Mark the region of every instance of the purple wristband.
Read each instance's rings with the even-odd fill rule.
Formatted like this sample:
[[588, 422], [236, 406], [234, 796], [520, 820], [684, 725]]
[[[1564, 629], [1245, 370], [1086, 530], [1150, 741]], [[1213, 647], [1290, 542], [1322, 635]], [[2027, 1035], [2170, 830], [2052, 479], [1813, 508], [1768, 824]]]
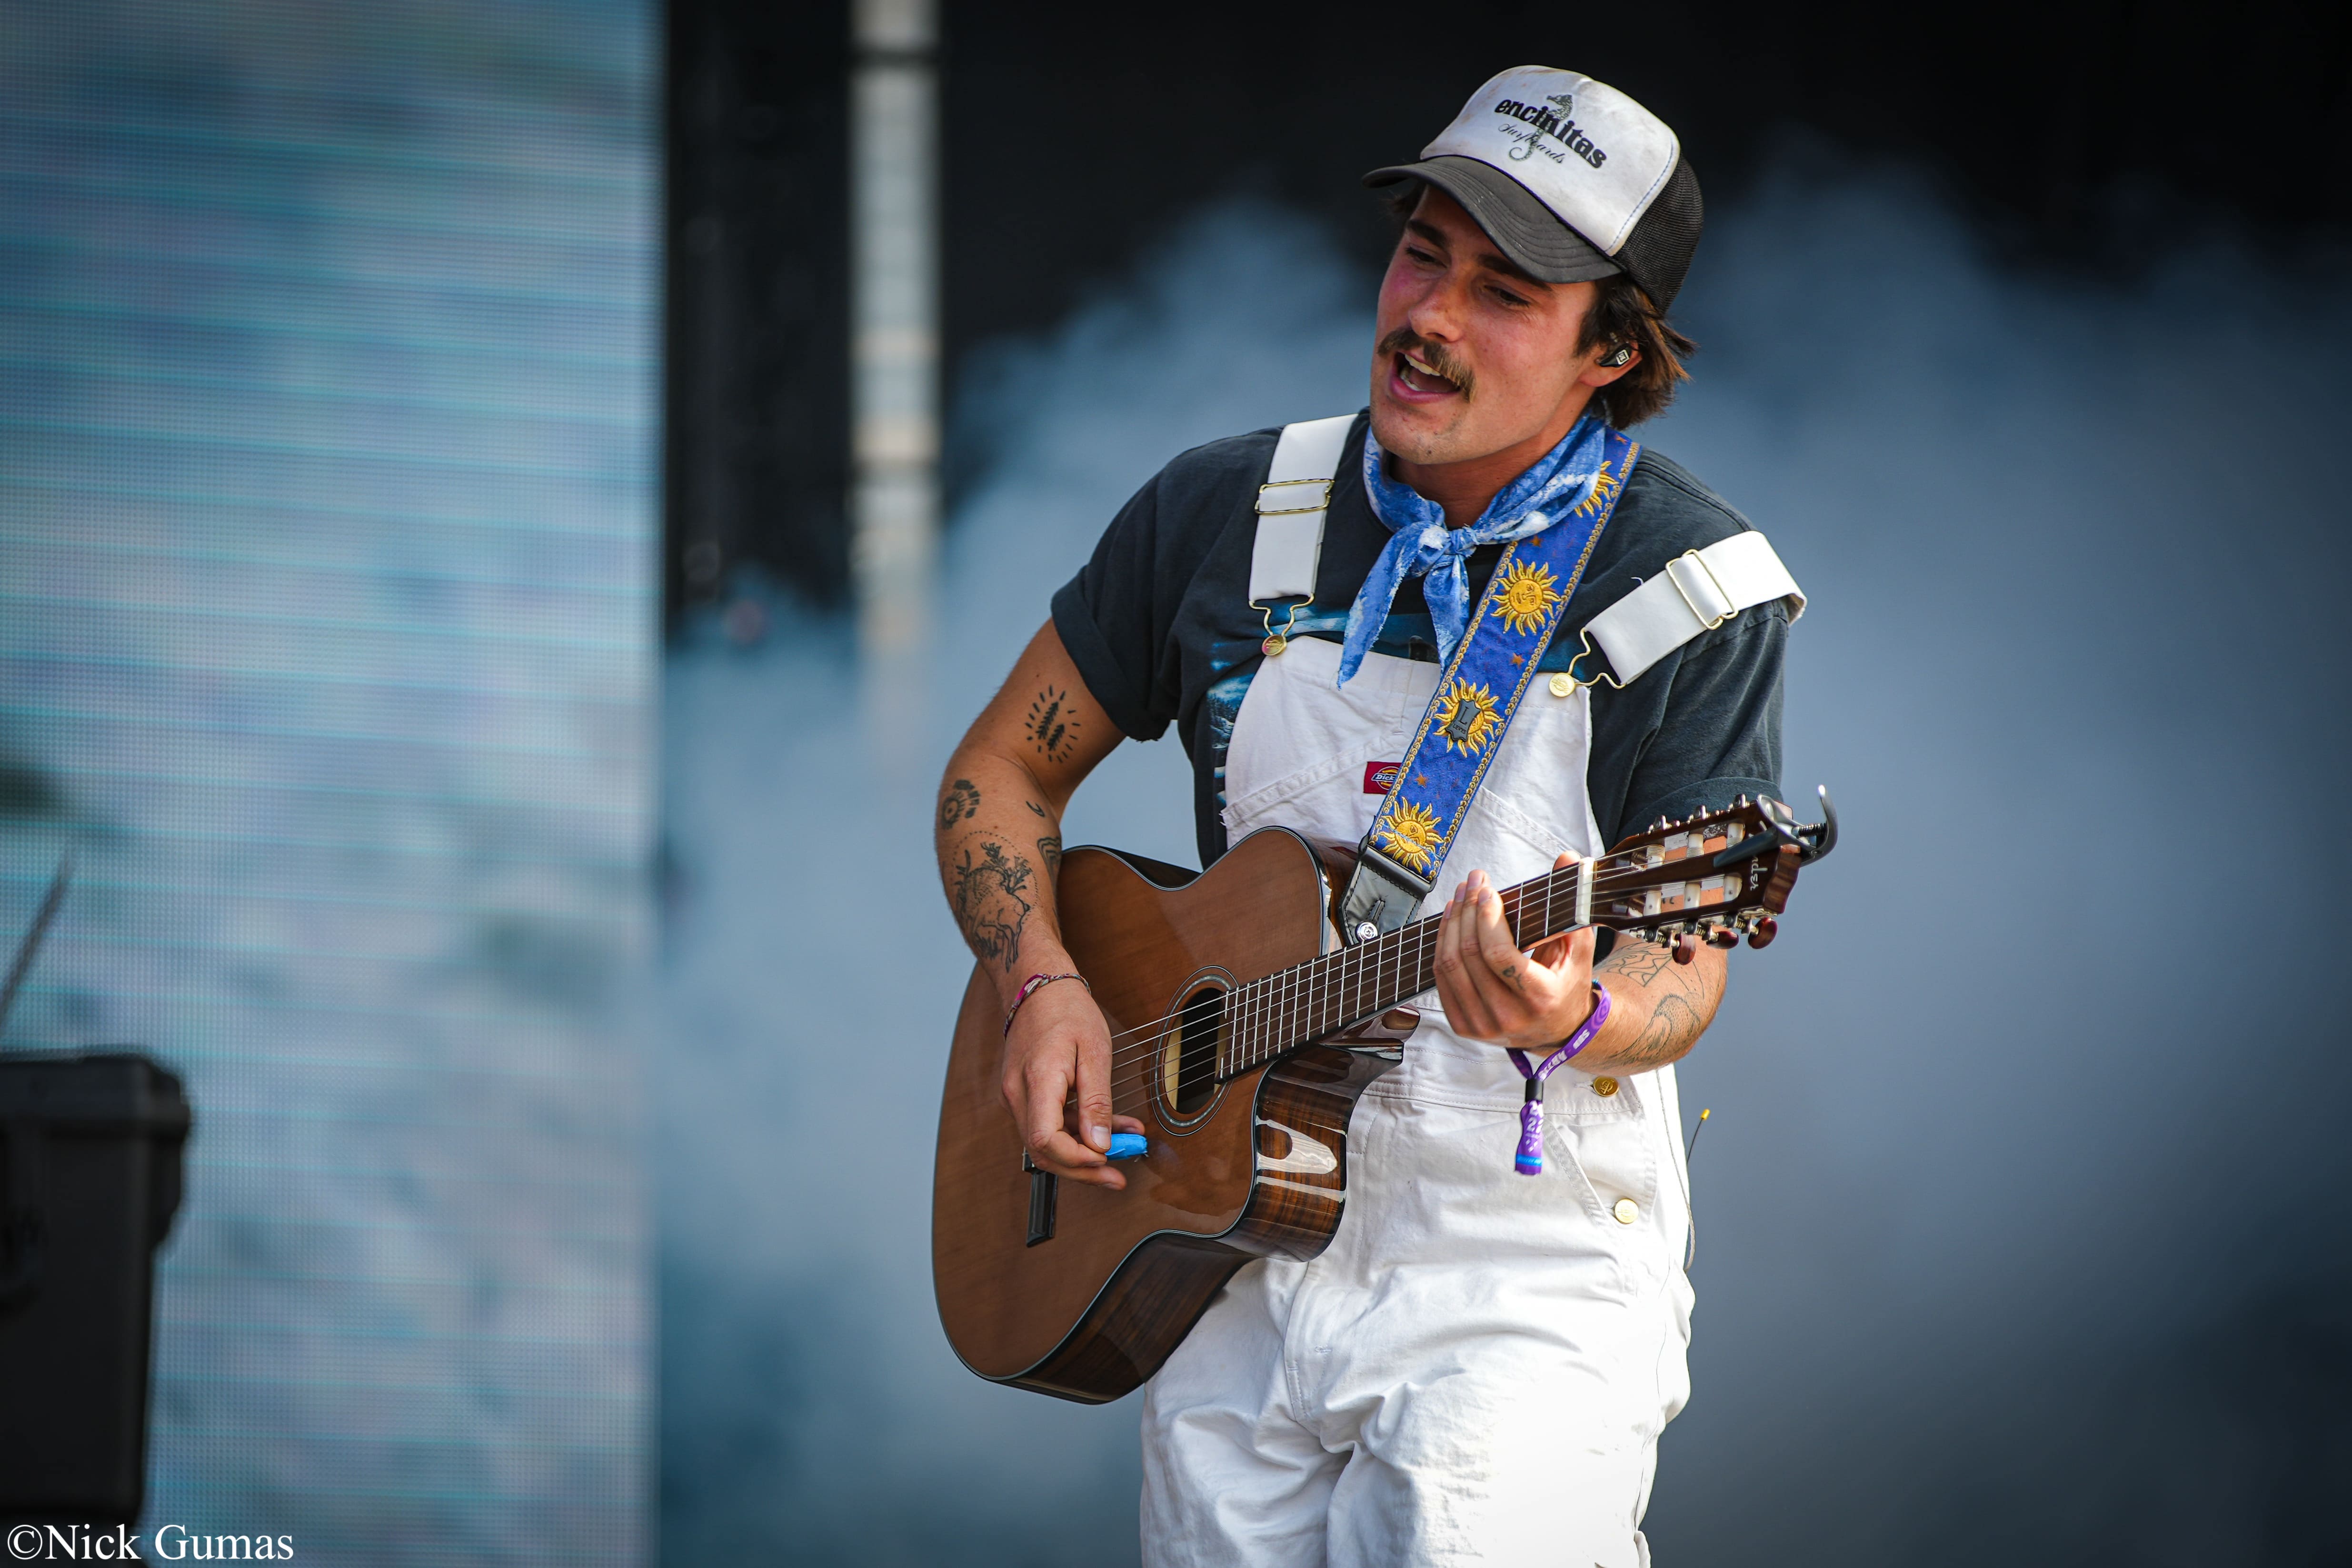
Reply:
[[1597, 980], [1591, 983], [1595, 999], [1587, 1019], [1538, 1066], [1530, 1066], [1527, 1054], [1513, 1047], [1507, 1053], [1527, 1080], [1526, 1095], [1520, 1114], [1521, 1131], [1515, 1160], [1515, 1171], [1523, 1175], [1539, 1175], [1543, 1169], [1542, 1120], [1543, 1112], [1542, 1085], [1551, 1072], [1587, 1047], [1606, 1021], [1610, 1008], [1610, 994]]

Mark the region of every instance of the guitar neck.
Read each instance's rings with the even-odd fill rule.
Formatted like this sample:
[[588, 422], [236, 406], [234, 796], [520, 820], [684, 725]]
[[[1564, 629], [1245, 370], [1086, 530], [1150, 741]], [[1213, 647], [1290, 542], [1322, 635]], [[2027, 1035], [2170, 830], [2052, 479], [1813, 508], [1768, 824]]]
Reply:
[[[1826, 853], [1836, 838], [1833, 813], [1820, 826], [1799, 828], [1784, 803], [1742, 796], [1729, 806], [1658, 823], [1593, 861], [1573, 863], [1502, 891], [1503, 912], [1516, 945], [1523, 950], [1593, 921], [1651, 939], [1731, 945], [1744, 933], [1753, 947], [1769, 943], [1801, 864]], [[1244, 984], [1227, 994], [1223, 1033], [1219, 1044], [1219, 1077], [1234, 1077], [1297, 1047], [1341, 1033], [1433, 987], [1440, 916], [1430, 916], [1389, 933]]]
[[[1297, 1046], [1340, 1032], [1433, 988], [1440, 916], [1429, 916], [1380, 937], [1339, 950], [1236, 988], [1228, 997], [1222, 1078], [1243, 1073]], [[1578, 926], [1580, 907], [1591, 916], [1583, 881], [1594, 868], [1591, 862], [1570, 865], [1501, 892], [1504, 918], [1522, 951]]]

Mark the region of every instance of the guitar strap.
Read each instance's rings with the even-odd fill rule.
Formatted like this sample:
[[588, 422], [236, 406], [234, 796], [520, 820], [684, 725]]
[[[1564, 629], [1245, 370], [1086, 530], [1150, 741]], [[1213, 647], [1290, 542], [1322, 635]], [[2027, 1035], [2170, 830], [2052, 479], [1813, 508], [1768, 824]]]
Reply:
[[[1395, 778], [1363, 840], [1340, 910], [1343, 935], [1350, 943], [1397, 929], [1414, 918], [1538, 669], [1537, 665], [1638, 456], [1639, 446], [1612, 429], [1606, 433], [1601, 479], [1587, 500], [1539, 534], [1507, 545], [1449, 661]], [[1251, 605], [1268, 610], [1267, 656], [1283, 652], [1286, 637], [1273, 630], [1268, 600], [1312, 596], [1331, 489], [1354, 416], [1295, 424], [1284, 429], [1259, 494], [1250, 584]]]
[[[1543, 533], [1508, 545], [1440, 680], [1413, 741], [1364, 839], [1341, 908], [1342, 934], [1350, 943], [1394, 930], [1415, 918], [1523, 696], [1640, 453], [1638, 444], [1611, 429], [1600, 483], [1586, 502]], [[1603, 679], [1621, 689], [1684, 644], [1755, 605], [1783, 597], [1796, 620], [1806, 599], [1761, 532], [1748, 530], [1675, 558], [1584, 627], [1570, 679], [1587, 687]], [[1267, 609], [1266, 655], [1279, 655], [1286, 639], [1273, 630], [1269, 600], [1313, 597], [1330, 494], [1354, 415], [1286, 426], [1258, 496], [1250, 587], [1251, 605]], [[1577, 674], [1597, 644], [1610, 668]]]
[[1605, 432], [1600, 480], [1587, 500], [1541, 532], [1507, 546], [1434, 691], [1391, 789], [1372, 819], [1339, 909], [1343, 938], [1352, 943], [1393, 931], [1414, 919], [1537, 672], [1538, 663], [1580, 579], [1639, 453], [1639, 445], [1613, 429]]

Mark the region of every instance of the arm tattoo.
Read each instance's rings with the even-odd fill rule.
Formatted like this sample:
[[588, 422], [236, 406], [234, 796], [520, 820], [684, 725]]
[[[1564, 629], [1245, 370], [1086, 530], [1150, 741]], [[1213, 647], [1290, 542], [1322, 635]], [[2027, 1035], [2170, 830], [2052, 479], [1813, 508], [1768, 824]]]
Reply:
[[1670, 962], [1671, 952], [1666, 945], [1623, 938], [1600, 967], [1611, 973], [1622, 975], [1646, 987], [1654, 983]]
[[1061, 761], [1074, 744], [1073, 737], [1081, 725], [1068, 711], [1069, 694], [1047, 685], [1034, 702], [1024, 725], [1037, 752], [1053, 761]]
[[1031, 800], [1024, 803], [1031, 812], [1041, 818], [1048, 818], [1048, 814], [1046, 808], [1036, 801]]
[[1062, 841], [1058, 835], [1049, 835], [1035, 841], [1045, 865], [1046, 879], [1050, 882], [1056, 877], [1062, 856]]
[[1637, 1071], [1674, 1060], [1694, 1042], [1703, 1026], [1697, 1011], [1684, 996], [1669, 995], [1661, 998], [1642, 1035], [1625, 1050], [1624, 1065]]
[[983, 963], [1002, 960], [1007, 973], [1016, 965], [1019, 941], [1034, 904], [1023, 894], [1029, 889], [1035, 868], [1026, 858], [1007, 854], [1003, 847], [993, 840], [981, 840], [977, 862], [968, 840], [959, 864], [946, 868], [954, 914], [970, 947]]
[[975, 818], [981, 801], [981, 794], [969, 779], [959, 778], [943, 793], [939, 808], [939, 827], [943, 832], [961, 821]]

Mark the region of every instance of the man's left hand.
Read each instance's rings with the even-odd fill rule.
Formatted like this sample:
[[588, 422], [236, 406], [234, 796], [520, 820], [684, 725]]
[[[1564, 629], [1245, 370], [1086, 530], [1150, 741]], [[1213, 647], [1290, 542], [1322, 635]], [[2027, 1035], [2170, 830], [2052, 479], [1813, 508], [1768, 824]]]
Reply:
[[[1591, 974], [1595, 931], [1589, 926], [1538, 944], [1531, 952], [1518, 950], [1505, 919], [1500, 898], [1484, 871], [1474, 870], [1456, 889], [1442, 918], [1435, 965], [1439, 997], [1450, 1027], [1462, 1036], [1539, 1054], [1560, 1043], [1584, 1023], [1592, 1007]], [[1560, 856], [1555, 868], [1569, 866], [1571, 857]]]

